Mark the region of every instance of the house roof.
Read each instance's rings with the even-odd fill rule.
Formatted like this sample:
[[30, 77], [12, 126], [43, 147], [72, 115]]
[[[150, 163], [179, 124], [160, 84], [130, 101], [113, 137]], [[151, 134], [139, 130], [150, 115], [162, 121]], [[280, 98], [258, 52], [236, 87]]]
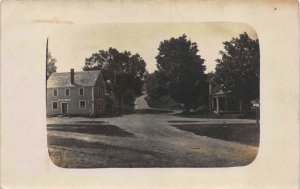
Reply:
[[231, 91], [225, 92], [224, 91], [220, 89], [218, 92], [211, 94], [213, 96], [221, 96], [232, 95], [232, 92]]
[[220, 96], [228, 94], [226, 93], [222, 90], [221, 89], [217, 92], [212, 94], [214, 96]]
[[66, 87], [85, 86], [94, 86], [97, 80], [97, 79], [101, 74], [100, 70], [96, 70], [94, 71], [86, 71], [74, 72], [74, 85], [71, 84], [71, 76], [70, 72], [52, 73], [48, 80], [47, 81], [47, 88], [62, 88]]

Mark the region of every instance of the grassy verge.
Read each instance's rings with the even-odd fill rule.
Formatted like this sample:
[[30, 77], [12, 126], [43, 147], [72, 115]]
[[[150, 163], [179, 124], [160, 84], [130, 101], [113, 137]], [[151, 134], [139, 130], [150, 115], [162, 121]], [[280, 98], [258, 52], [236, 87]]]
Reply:
[[85, 134], [98, 135], [114, 136], [123, 137], [128, 137], [133, 136], [133, 134], [122, 129], [116, 126], [112, 125], [100, 124], [102, 125], [96, 124], [98, 125], [92, 124], [86, 124], [88, 123], [82, 124], [83, 123], [79, 124], [53, 124], [47, 125], [47, 130], [49, 131], [53, 131], [68, 132]]
[[149, 167], [164, 166], [163, 162], [161, 159], [161, 154], [156, 152], [144, 150], [140, 150], [128, 147], [123, 147], [104, 144], [97, 142], [90, 142], [69, 138], [63, 138], [52, 136], [48, 136], [48, 144], [49, 154], [50, 158], [54, 164], [60, 167], [67, 168], [89, 168], [120, 167]]
[[172, 123], [194, 123], [201, 122], [203, 121], [193, 120], [170, 120], [167, 122]]
[[168, 110], [152, 109], [137, 109], [139, 110], [135, 110], [134, 113], [137, 114], [162, 114], [167, 113], [171, 113], [174, 111]]
[[206, 111], [199, 111], [195, 112], [192, 112], [188, 113], [184, 112], [176, 114], [174, 115], [178, 117], [189, 118], [200, 118], [217, 119], [252, 119], [256, 119], [256, 113], [253, 111], [246, 113], [248, 114], [236, 112], [228, 112], [224, 113], [216, 114], [212, 112]]
[[259, 141], [260, 129], [254, 124], [182, 124], [178, 125], [170, 125], [184, 131], [186, 131], [194, 133], [197, 135], [205, 136], [213, 138], [222, 139], [222, 140], [239, 142], [240, 143], [255, 146], [259, 146]]
[[197, 112], [193, 112], [187, 113], [183, 112], [181, 113], [176, 114], [174, 115], [178, 117], [189, 118], [198, 118], [215, 119], [231, 119], [242, 118], [242, 115], [240, 114], [221, 114], [217, 115], [217, 114], [210, 112], [201, 113]]
[[147, 97], [146, 96], [145, 100], [147, 103], [151, 108], [164, 109], [176, 110], [177, 109], [182, 109], [182, 106], [178, 103], [173, 100], [172, 100], [170, 96], [164, 96], [158, 99], [154, 99]]

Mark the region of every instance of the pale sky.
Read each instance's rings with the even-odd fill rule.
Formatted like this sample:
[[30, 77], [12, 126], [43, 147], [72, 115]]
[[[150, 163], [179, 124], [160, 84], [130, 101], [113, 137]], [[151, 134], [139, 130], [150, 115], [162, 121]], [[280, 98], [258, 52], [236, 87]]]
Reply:
[[251, 38], [257, 38], [256, 32], [249, 26], [245, 24], [225, 22], [206, 22], [204, 23], [139, 23], [87, 24], [62, 24], [54, 26], [49, 34], [49, 49], [52, 54], [57, 60], [57, 72], [63, 72], [68, 71], [73, 68], [77, 71], [82, 70], [86, 57], [90, 57], [94, 53], [100, 50], [106, 50], [110, 47], [116, 48], [120, 51], [128, 50], [134, 54], [138, 52], [145, 61], [147, 65], [147, 69], [151, 74], [156, 68], [156, 61], [155, 57], [158, 53], [159, 42], [172, 37], [178, 37], [185, 33], [192, 42], [198, 43], [199, 54], [205, 60], [205, 64], [207, 68], [206, 73], [214, 70], [216, 64], [215, 60], [219, 57], [218, 51], [224, 48], [222, 42], [230, 40], [232, 37], [236, 37], [243, 32], [247, 32]]

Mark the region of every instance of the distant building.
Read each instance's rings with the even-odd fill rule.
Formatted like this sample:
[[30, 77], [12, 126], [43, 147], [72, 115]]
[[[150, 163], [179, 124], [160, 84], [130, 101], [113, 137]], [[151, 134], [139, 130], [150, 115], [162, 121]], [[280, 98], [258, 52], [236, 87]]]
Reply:
[[75, 116], [97, 116], [105, 112], [106, 110], [105, 90], [106, 88], [101, 72], [99, 70], [95, 71], [86, 71], [74, 72], [74, 68], [69, 72], [57, 73], [53, 73], [50, 77], [47, 82], [47, 115], [50, 116], [62, 115]]
[[242, 111], [242, 101], [236, 97], [235, 97], [233, 93], [229, 92], [225, 92], [221, 89], [220, 85], [215, 82], [215, 78], [213, 77], [211, 77], [209, 81], [209, 110], [217, 114], [224, 113], [238, 113]]

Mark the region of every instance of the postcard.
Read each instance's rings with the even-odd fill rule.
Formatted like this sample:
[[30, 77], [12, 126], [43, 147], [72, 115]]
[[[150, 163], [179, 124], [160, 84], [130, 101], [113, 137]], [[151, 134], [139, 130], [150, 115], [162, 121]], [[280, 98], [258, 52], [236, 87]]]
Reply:
[[8, 188], [210, 188], [299, 188], [299, 3], [293, 0], [287, 1], [268, 0], [260, 1], [239, 1], [233, 0], [215, 1], [60, 1], [2, 1], [1, 10], [1, 188]]

